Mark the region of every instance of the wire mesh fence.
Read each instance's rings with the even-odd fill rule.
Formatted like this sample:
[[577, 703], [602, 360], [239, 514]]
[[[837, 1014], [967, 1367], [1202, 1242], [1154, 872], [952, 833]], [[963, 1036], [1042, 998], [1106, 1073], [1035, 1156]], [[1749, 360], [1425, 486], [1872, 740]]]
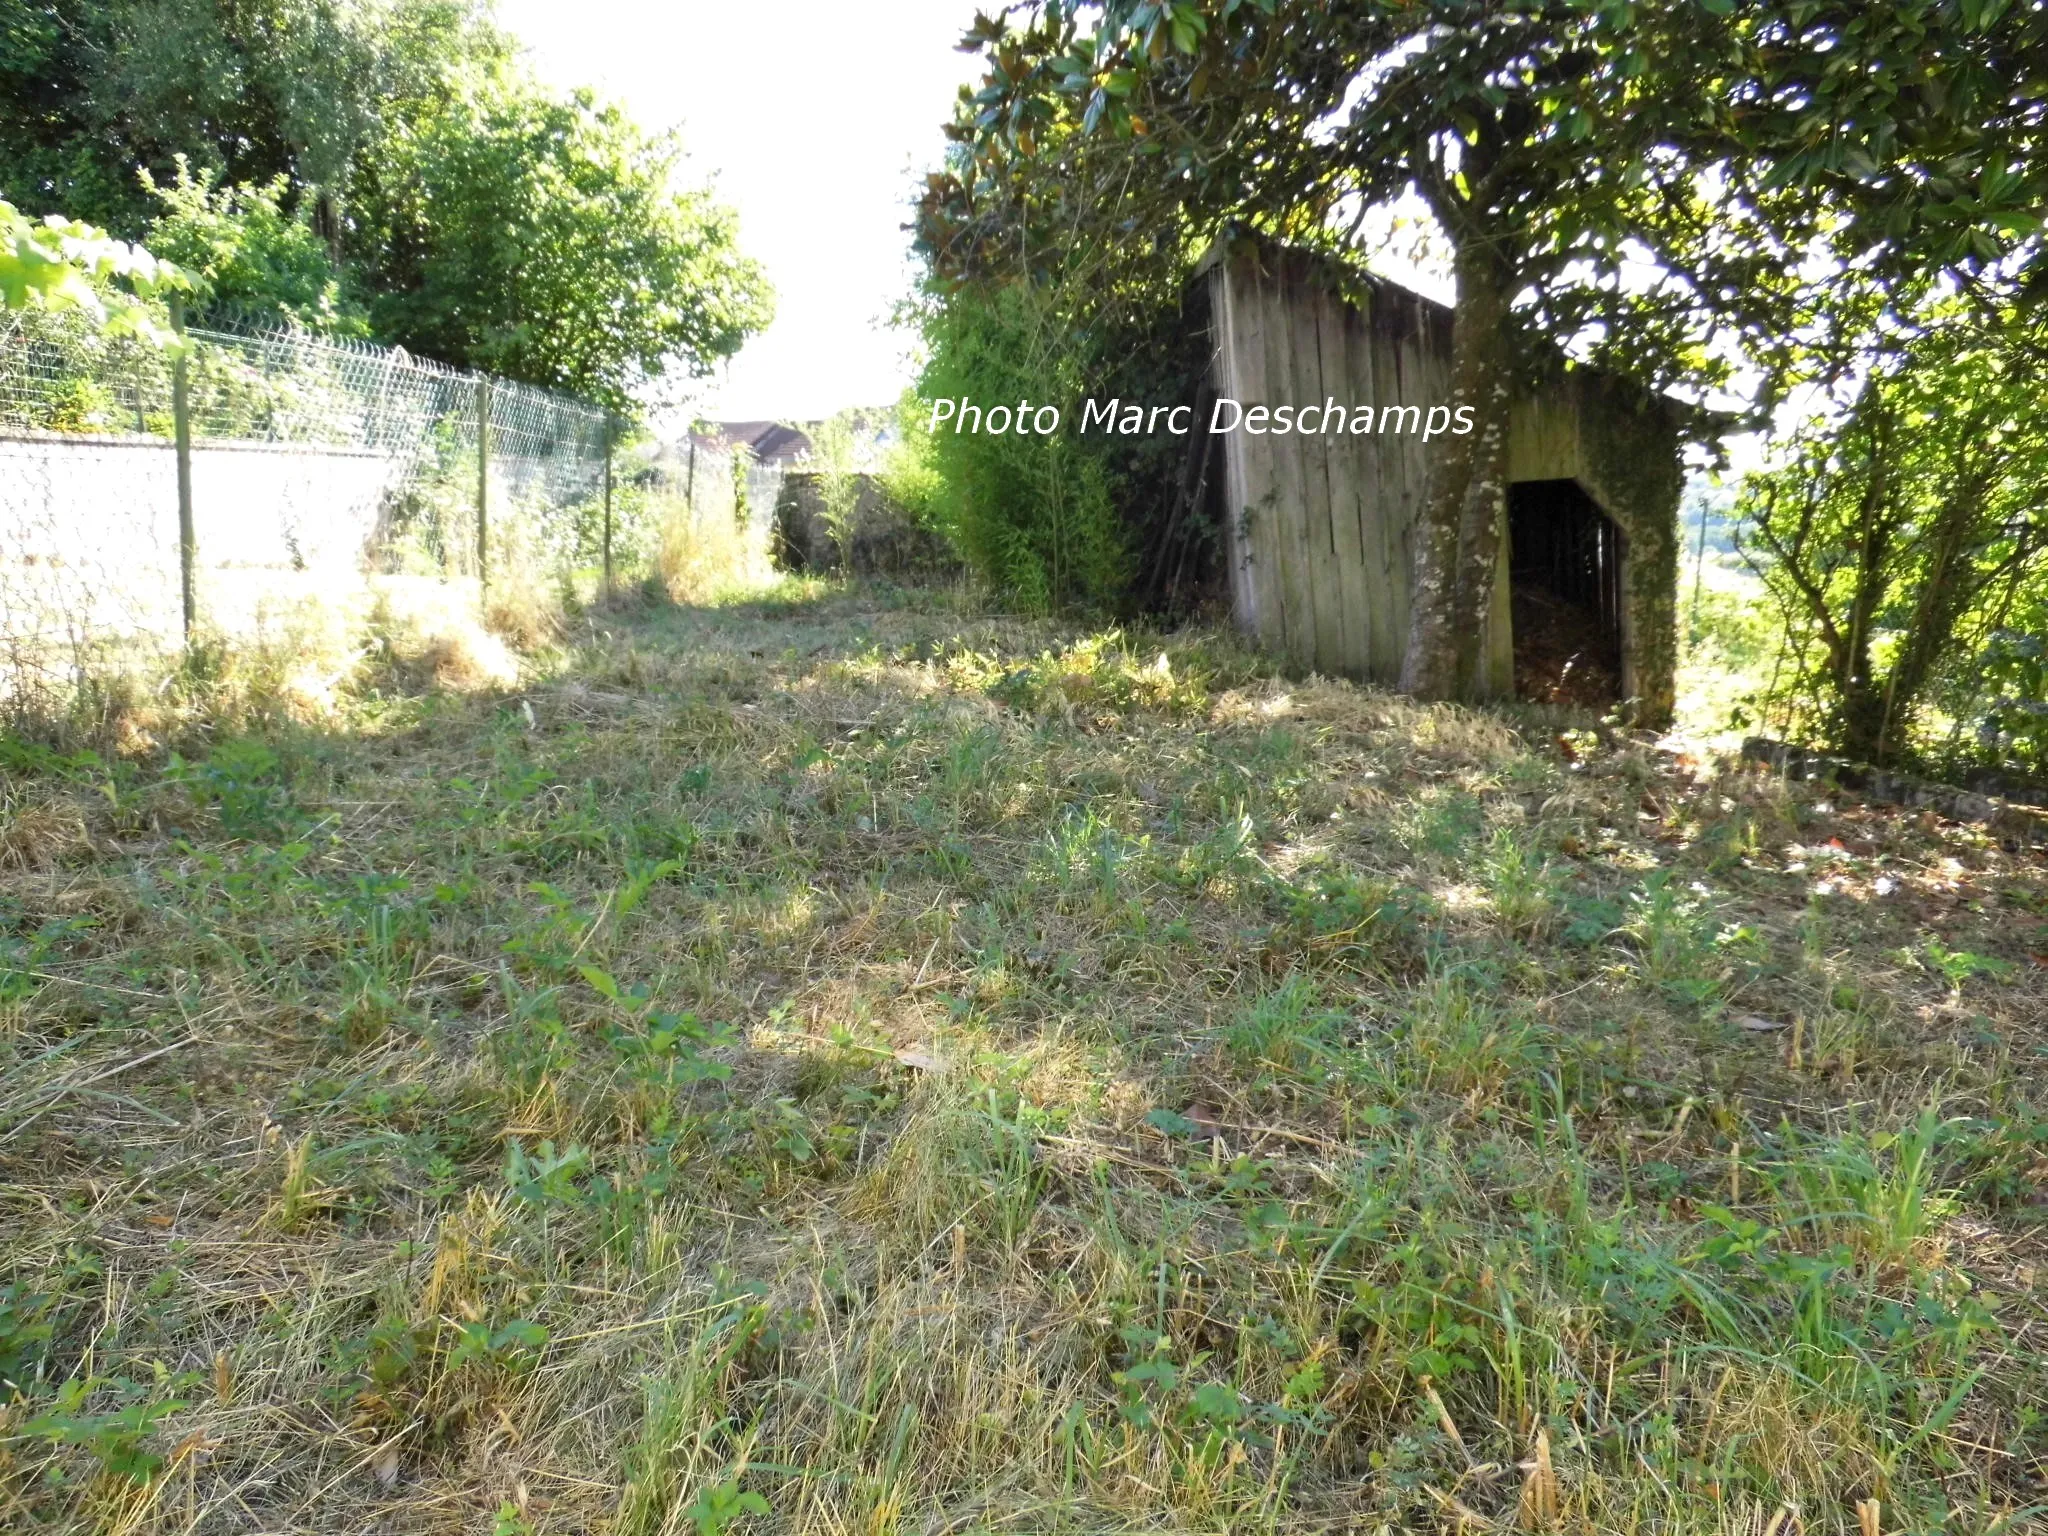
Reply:
[[[395, 349], [284, 332], [190, 331], [182, 365], [151, 343], [107, 335], [84, 316], [26, 313], [0, 317], [0, 696], [97, 664], [110, 651], [165, 651], [185, 641], [181, 527], [190, 522], [195, 619], [203, 632], [231, 637], [275, 630], [308, 606], [359, 600], [385, 578], [468, 586], [475, 598], [521, 585], [572, 598], [606, 579], [631, 580], [661, 563], [665, 524], [761, 526], [762, 548], [774, 491], [724, 454], [698, 448], [685, 466], [659, 454], [618, 452], [616, 423], [602, 410], [547, 390], [458, 371]], [[177, 436], [181, 414], [189, 442], [182, 494]]]

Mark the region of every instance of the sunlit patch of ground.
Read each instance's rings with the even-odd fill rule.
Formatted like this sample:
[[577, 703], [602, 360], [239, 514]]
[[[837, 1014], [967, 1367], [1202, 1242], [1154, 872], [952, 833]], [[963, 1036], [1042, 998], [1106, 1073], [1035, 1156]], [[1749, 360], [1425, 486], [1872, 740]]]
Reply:
[[1340, 682], [1280, 678], [1219, 633], [1103, 633], [976, 614], [945, 595], [807, 587], [764, 601], [593, 612], [523, 662], [417, 644], [355, 661], [314, 709], [159, 721], [168, 743], [111, 760], [0, 746], [0, 1528], [99, 1531], [860, 1532], [1534, 1529], [1764, 1532], [1879, 1530], [2019, 1531], [2043, 1502], [2041, 1208], [2048, 1165], [2048, 873], [1973, 827], [1875, 811], [1614, 736], [1546, 714], [1429, 708]]

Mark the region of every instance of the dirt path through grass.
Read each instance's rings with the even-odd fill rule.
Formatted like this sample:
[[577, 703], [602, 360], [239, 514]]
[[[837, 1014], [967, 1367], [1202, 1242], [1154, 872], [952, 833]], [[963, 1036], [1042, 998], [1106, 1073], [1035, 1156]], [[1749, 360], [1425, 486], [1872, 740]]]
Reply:
[[2041, 1214], [2048, 1160], [2048, 871], [1973, 829], [1875, 813], [1528, 716], [1423, 708], [1351, 685], [1280, 679], [1221, 635], [1127, 636], [965, 615], [928, 593], [870, 593], [605, 615], [511, 695], [354, 693], [331, 722], [180, 742], [185, 761], [114, 763], [0, 743], [0, 1530], [585, 1532], [1674, 1531], [1866, 1529], [2013, 1533], [2039, 1520], [2048, 1489]]

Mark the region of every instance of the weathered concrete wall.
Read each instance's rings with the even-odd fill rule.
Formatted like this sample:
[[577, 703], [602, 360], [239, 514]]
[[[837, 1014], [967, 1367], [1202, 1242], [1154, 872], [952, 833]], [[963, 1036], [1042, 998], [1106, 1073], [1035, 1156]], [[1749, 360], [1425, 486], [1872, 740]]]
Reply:
[[[1623, 693], [1644, 722], [1667, 722], [1675, 704], [1678, 513], [1684, 478], [1677, 414], [1669, 405], [1624, 382], [1580, 369], [1558, 373], [1549, 391], [1519, 402], [1511, 422], [1511, 479], [1574, 478], [1619, 527], [1624, 539]], [[1524, 446], [1526, 457], [1516, 458], [1517, 440]]]
[[[178, 634], [181, 623], [175, 454], [170, 441], [159, 438], [24, 433], [0, 435], [0, 633], [15, 641], [93, 634], [111, 637]], [[392, 456], [369, 451], [203, 442], [193, 444], [192, 474], [199, 596], [210, 625], [233, 631], [257, 621], [264, 583], [251, 573], [273, 573], [278, 589], [330, 591], [338, 584], [360, 585], [384, 498], [403, 468]]]
[[[1234, 609], [1239, 625], [1300, 667], [1390, 683], [1398, 676], [1408, 628], [1412, 531], [1427, 492], [1431, 457], [1445, 445], [1418, 432], [1261, 436], [1238, 431], [1226, 437], [1229, 562]], [[1331, 398], [1352, 407], [1447, 406], [1452, 401], [1450, 309], [1394, 284], [1350, 275], [1322, 257], [1265, 242], [1240, 239], [1206, 266], [1215, 336], [1213, 375], [1219, 392], [1250, 405], [1313, 405]], [[1624, 687], [1647, 720], [1669, 716], [1675, 658], [1676, 522], [1682, 477], [1676, 411], [1665, 402], [1585, 370], [1558, 370], [1551, 381], [1515, 400], [1510, 416], [1510, 481], [1575, 478], [1621, 528], [1625, 541]], [[1482, 693], [1505, 696], [1514, 688], [1509, 552], [1506, 532], [1483, 651]]]

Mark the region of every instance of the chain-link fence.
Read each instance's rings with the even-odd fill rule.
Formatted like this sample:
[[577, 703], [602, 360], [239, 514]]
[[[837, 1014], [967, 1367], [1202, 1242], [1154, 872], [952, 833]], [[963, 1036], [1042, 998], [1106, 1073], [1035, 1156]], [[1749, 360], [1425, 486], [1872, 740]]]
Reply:
[[182, 363], [151, 343], [107, 335], [85, 316], [30, 313], [0, 317], [0, 696], [18, 690], [28, 676], [79, 671], [109, 650], [170, 649], [193, 627], [227, 637], [276, 630], [311, 603], [330, 606], [366, 593], [382, 578], [468, 585], [474, 595], [520, 586], [573, 600], [609, 580], [628, 581], [660, 565], [665, 520], [760, 522], [763, 549], [773, 487], [747, 487], [746, 466], [699, 448], [686, 466], [646, 449], [620, 454], [615, 423], [602, 411], [550, 391], [461, 372], [391, 349], [285, 332], [242, 334], [192, 329]]

